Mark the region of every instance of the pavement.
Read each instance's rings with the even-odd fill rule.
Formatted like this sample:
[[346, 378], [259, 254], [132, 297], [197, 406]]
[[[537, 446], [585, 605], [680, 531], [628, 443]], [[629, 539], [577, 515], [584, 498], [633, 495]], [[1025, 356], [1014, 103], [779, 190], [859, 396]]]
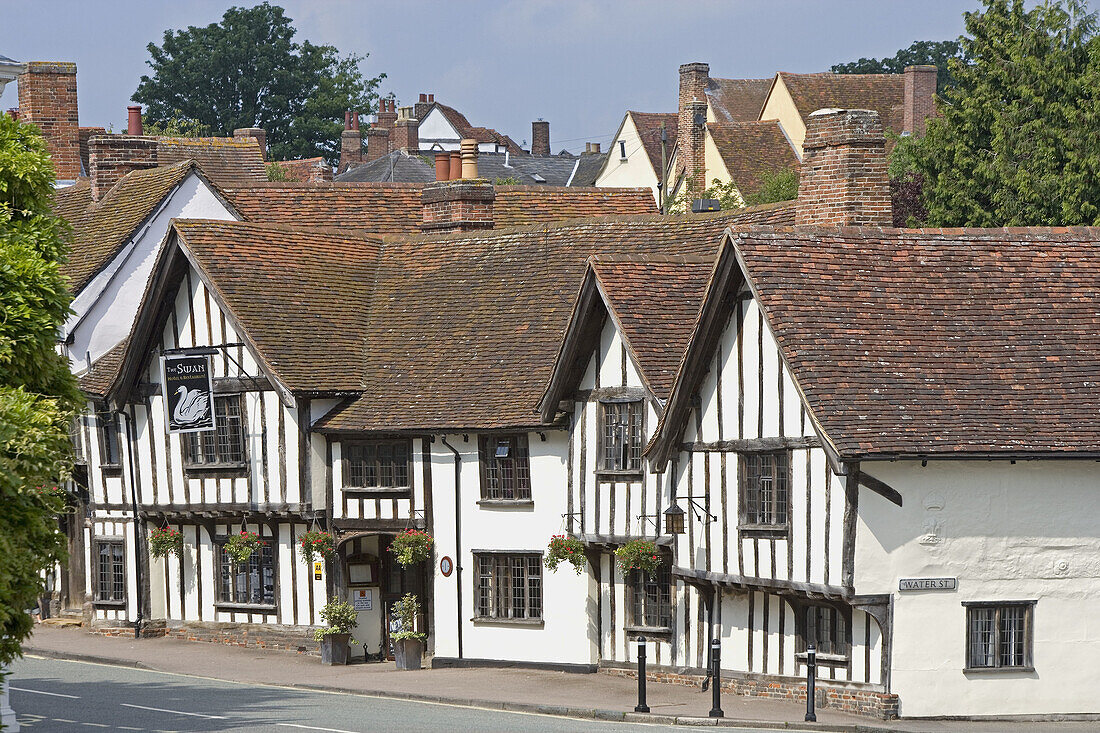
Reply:
[[951, 721], [916, 719], [882, 721], [819, 709], [817, 724], [804, 723], [804, 705], [790, 702], [723, 694], [724, 719], [708, 718], [712, 697], [695, 687], [650, 682], [647, 687], [650, 714], [635, 714], [637, 681], [606, 674], [583, 674], [514, 668], [477, 668], [397, 671], [392, 663], [357, 664], [341, 667], [321, 665], [317, 657], [291, 653], [167, 638], [139, 639], [97, 636], [78, 628], [60, 628], [38, 624], [23, 651], [29, 656], [76, 660], [218, 680], [509, 711], [621, 722], [834, 731], [920, 733], [955, 731], [978, 733], [1002, 732], [1097, 731], [1100, 722], [1059, 722]]

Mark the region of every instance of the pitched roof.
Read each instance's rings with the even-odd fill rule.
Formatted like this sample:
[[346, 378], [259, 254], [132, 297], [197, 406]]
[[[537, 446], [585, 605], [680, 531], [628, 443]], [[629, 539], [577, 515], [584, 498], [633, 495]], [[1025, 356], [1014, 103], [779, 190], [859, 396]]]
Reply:
[[895, 74], [841, 74], [829, 73], [795, 74], [780, 71], [780, 75], [804, 121], [813, 111], [825, 108], [869, 109], [878, 111], [884, 128], [900, 134], [903, 127], [904, 103], [904, 76]]
[[464, 115], [453, 108], [435, 101], [434, 105], [458, 132], [461, 138], [469, 138], [485, 143], [491, 142], [504, 145], [506, 150], [513, 154], [520, 154], [524, 152], [517, 143], [509, 137], [491, 128], [473, 126]]
[[[336, 227], [374, 233], [409, 234], [419, 233], [422, 220], [421, 185], [406, 183], [379, 183], [290, 184], [280, 183], [225, 190], [227, 196], [239, 213], [248, 221], [292, 224], [305, 227]], [[573, 188], [556, 188], [540, 186], [497, 186], [493, 217], [497, 227], [520, 226], [590, 216], [650, 213], [656, 209], [649, 189]]]
[[943, 456], [974, 454], [1100, 454], [1100, 228], [973, 230], [833, 229], [779, 229], [736, 233], [731, 241], [812, 413], [842, 457]]
[[580, 153], [578, 164], [568, 185], [579, 187], [593, 187], [607, 159], [608, 152], [601, 153]]
[[118, 375], [128, 344], [128, 339], [124, 339], [94, 362], [88, 370], [77, 379], [80, 387], [88, 396], [101, 397], [106, 395]]
[[632, 119], [654, 172], [660, 181], [662, 174], [662, 156], [660, 131], [663, 122], [667, 136], [666, 153], [667, 160], [671, 160], [672, 152], [675, 147], [677, 136], [678, 115], [674, 113], [649, 113], [629, 111], [627, 113]]
[[718, 123], [745, 122], [758, 120], [774, 79], [726, 79], [710, 78], [705, 89], [710, 108]]
[[69, 278], [71, 292], [77, 293], [109, 262], [164, 199], [196, 166], [191, 160], [172, 165], [133, 171], [122, 178], [97, 202], [90, 204], [82, 213], [77, 210], [84, 194], [79, 189], [70, 194], [58, 193], [58, 210], [72, 216], [73, 231], [69, 244], [69, 260], [62, 265], [62, 273]]
[[516, 427], [540, 424], [535, 408], [545, 386], [581, 280], [591, 255], [680, 255], [713, 256], [722, 231], [731, 224], [762, 213], [791, 222], [794, 208], [784, 203], [747, 211], [683, 217], [648, 216], [581, 220], [562, 225], [493, 231], [478, 235], [386, 239], [371, 300], [371, 323], [366, 335], [362, 396], [320, 423], [327, 429], [379, 431]]
[[279, 379], [292, 390], [358, 390], [367, 319], [367, 299], [372, 288], [380, 243], [363, 235], [332, 230], [300, 230], [278, 225], [204, 220], [176, 220], [175, 230], [213, 286], [214, 290], [245, 329]]
[[273, 161], [273, 164], [279, 166], [286, 174], [287, 180], [297, 182], [320, 182], [326, 180], [332, 180], [332, 169], [323, 157], [312, 157], [314, 158], [279, 161]]
[[338, 182], [370, 182], [374, 183], [387, 182], [428, 183], [435, 180], [434, 160], [431, 164], [419, 155], [410, 155], [406, 150], [397, 150], [371, 161], [354, 166], [333, 178]]
[[72, 185], [54, 190], [54, 213], [60, 216], [72, 225], [80, 221], [92, 203], [90, 180], [86, 178], [80, 178]]
[[799, 170], [799, 162], [778, 121], [745, 122], [726, 124], [708, 124], [709, 132], [733, 182], [744, 197], [759, 191], [766, 175], [789, 169]]
[[[481, 152], [478, 156], [478, 176], [490, 181], [513, 178], [521, 185], [538, 185], [565, 186], [577, 166], [577, 158], [570, 156], [536, 156]], [[345, 182], [389, 182], [393, 181], [427, 183], [435, 181], [434, 154], [426, 151], [420, 155], [410, 155], [405, 151], [395, 151], [373, 161], [356, 166], [337, 176], [335, 180]]]
[[659, 256], [624, 259], [595, 257], [590, 260], [590, 266], [606, 299], [607, 304], [621, 328], [628, 347], [640, 368], [644, 379], [656, 397], [662, 400], [667, 398], [692, 330], [713, 265], [713, 257], [695, 258], [677, 258]]
[[230, 138], [224, 137], [190, 138], [158, 137], [157, 142], [157, 161], [160, 166], [171, 165], [187, 160], [195, 160], [213, 183], [222, 187], [246, 185], [253, 182], [262, 182], [267, 180], [265, 164], [258, 142], [253, 138]]

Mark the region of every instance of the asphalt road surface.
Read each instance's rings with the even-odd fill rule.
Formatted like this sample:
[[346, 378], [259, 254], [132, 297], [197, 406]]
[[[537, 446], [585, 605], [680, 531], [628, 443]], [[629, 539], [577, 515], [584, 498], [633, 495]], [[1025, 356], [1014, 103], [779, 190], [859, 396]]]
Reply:
[[[475, 731], [487, 733], [511, 733], [515, 731], [546, 733], [589, 731], [596, 733], [624, 733], [628, 731], [685, 731], [682, 727], [602, 722], [345, 694], [333, 694], [280, 687], [238, 683], [89, 663], [28, 657], [15, 663], [9, 680], [11, 703], [24, 732], [33, 733], [90, 733], [96, 730], [143, 732], [294, 733], [299, 732], [357, 733], [371, 731]], [[742, 729], [722, 728], [733, 733]]]

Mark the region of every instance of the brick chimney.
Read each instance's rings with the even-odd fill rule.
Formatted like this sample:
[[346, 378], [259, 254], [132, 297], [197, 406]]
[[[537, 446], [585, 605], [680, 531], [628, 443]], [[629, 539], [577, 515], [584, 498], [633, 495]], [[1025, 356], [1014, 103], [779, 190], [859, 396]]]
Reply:
[[259, 146], [262, 157], [266, 162], [267, 158], [266, 132], [263, 128], [255, 127], [239, 128], [233, 131], [233, 135], [235, 139], [240, 139], [255, 138]]
[[391, 98], [384, 98], [379, 100], [379, 110], [377, 116], [377, 120], [374, 126], [380, 129], [392, 130], [397, 117], [395, 100]]
[[426, 184], [422, 191], [422, 231], [430, 233], [460, 232], [492, 229], [494, 225], [494, 211], [495, 189], [487, 180], [474, 178]]
[[348, 110], [345, 114], [345, 128], [341, 136], [340, 160], [338, 166], [338, 172], [343, 172], [362, 163], [363, 157], [361, 135], [358, 125], [358, 113]]
[[367, 138], [367, 145], [366, 162], [373, 161], [385, 156], [390, 152], [390, 130], [372, 127], [364, 131]]
[[585, 154], [601, 154], [601, 142], [587, 142], [586, 147]]
[[392, 139], [392, 146], [394, 150], [406, 150], [414, 153], [419, 150], [418, 131], [419, 120], [413, 116], [414, 107], [401, 107], [394, 125]]
[[904, 68], [904, 103], [903, 132], [919, 136], [924, 134], [926, 127], [926, 120], [935, 113], [934, 100], [937, 84], [938, 68], [933, 65], [915, 65]]
[[113, 185], [131, 171], [157, 167], [157, 138], [121, 135], [92, 136], [89, 141], [89, 171], [92, 197], [95, 202], [104, 196]]
[[413, 116], [419, 121], [424, 120], [434, 100], [434, 94], [430, 95], [425, 93], [420, 93], [418, 102], [414, 105]]
[[534, 156], [540, 156], [545, 157], [551, 155], [549, 122], [540, 119], [532, 123], [532, 135], [531, 154]]
[[695, 125], [695, 118], [700, 114], [705, 122], [707, 109], [705, 89], [709, 80], [709, 64], [696, 62], [680, 66], [677, 144], [680, 163], [689, 179], [695, 182], [696, 190], [701, 191], [706, 185], [705, 156], [705, 125]]
[[796, 225], [892, 226], [892, 212], [883, 127], [877, 111], [863, 110], [821, 109], [808, 116], [796, 214]]
[[77, 87], [77, 68], [75, 63], [61, 62], [27, 62], [18, 78], [18, 100], [21, 119], [38, 126], [45, 140], [58, 180], [74, 180], [79, 177], [81, 170], [79, 150]]

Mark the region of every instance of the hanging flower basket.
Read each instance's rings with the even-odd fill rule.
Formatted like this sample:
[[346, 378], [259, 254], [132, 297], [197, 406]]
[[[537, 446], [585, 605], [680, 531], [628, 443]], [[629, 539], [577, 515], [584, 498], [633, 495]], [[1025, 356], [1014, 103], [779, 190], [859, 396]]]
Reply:
[[657, 547], [651, 540], [635, 539], [624, 544], [614, 551], [620, 567], [623, 572], [628, 572], [635, 569], [653, 573], [662, 563]]
[[330, 533], [317, 531], [309, 531], [299, 536], [300, 556], [305, 563], [311, 563], [316, 556], [324, 560], [329, 560], [335, 555], [335, 546], [333, 537]]
[[267, 542], [262, 540], [259, 535], [253, 532], [243, 531], [238, 534], [233, 535], [229, 537], [224, 546], [224, 552], [232, 558], [238, 563], [244, 563], [248, 562], [254, 552], [260, 548], [266, 546]]
[[38, 486], [33, 489], [33, 492], [42, 498], [52, 513], [59, 514], [71, 513], [73, 509], [72, 498], [68, 492], [60, 486], [54, 485], [50, 486]]
[[578, 539], [564, 535], [553, 535], [550, 540], [544, 562], [548, 569], [554, 572], [563, 561], [571, 564], [578, 575], [584, 572], [586, 561], [584, 550], [584, 544]]
[[149, 535], [149, 548], [151, 556], [155, 558], [166, 558], [171, 555], [180, 556], [183, 545], [183, 536], [180, 531], [171, 527], [153, 528]]
[[389, 551], [394, 553], [396, 561], [405, 567], [427, 560], [431, 557], [434, 541], [429, 533], [413, 529], [408, 529], [395, 537], [389, 547]]

